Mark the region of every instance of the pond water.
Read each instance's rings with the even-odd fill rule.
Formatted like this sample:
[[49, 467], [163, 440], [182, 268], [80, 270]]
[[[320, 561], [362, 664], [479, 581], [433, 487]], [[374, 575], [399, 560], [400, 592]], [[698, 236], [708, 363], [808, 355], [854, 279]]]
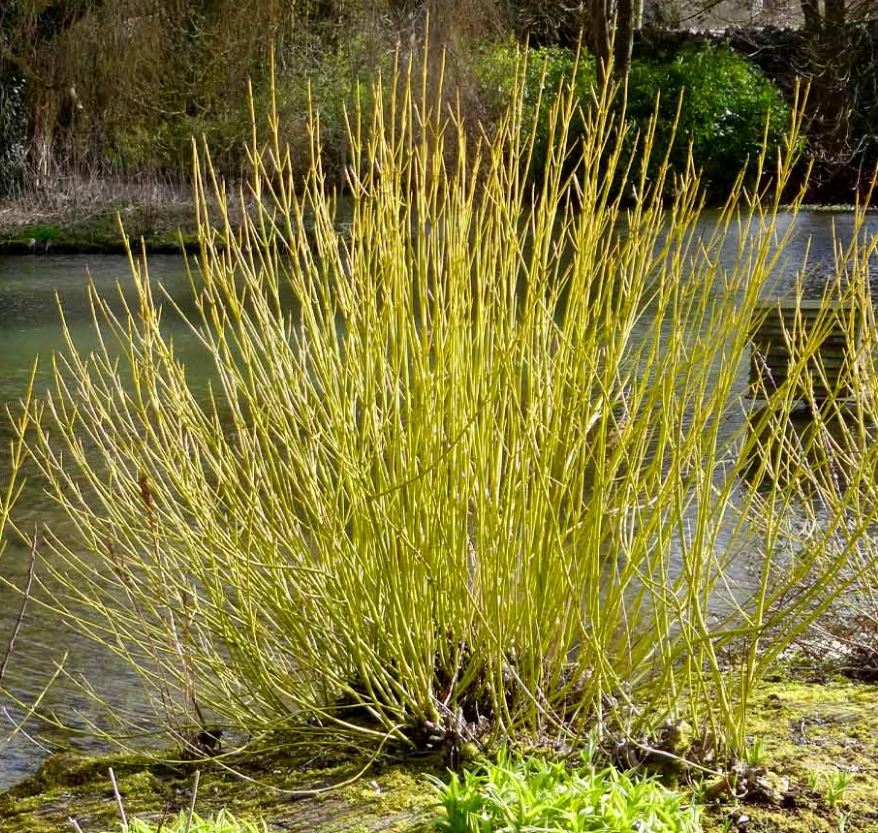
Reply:
[[[0, 258], [0, 409], [0, 482], [5, 483], [8, 475], [8, 448], [12, 433], [4, 409], [17, 406], [26, 388], [35, 359], [39, 356], [37, 386], [46, 385], [53, 352], [63, 349], [59, 304], [75, 341], [86, 349], [95, 342], [87, 291], [90, 280], [102, 297], [119, 299], [119, 292], [132, 297], [129, 263], [124, 256], [99, 255], [95, 256], [33, 256]], [[62, 717], [65, 723], [83, 726], [95, 710], [91, 702], [75, 683], [78, 678], [102, 680], [115, 704], [136, 710], [141, 704], [137, 682], [111, 657], [71, 638], [51, 611], [32, 604], [26, 613], [5, 682], [14, 696], [0, 699], [0, 789], [31, 773], [45, 752], [35, 741], [48, 749], [76, 738], [68, 731], [61, 731], [45, 723], [29, 724], [20, 732], [14, 727], [26, 710], [14, 702], [30, 703], [40, 693], [66, 654], [61, 678], [47, 691], [41, 707]], [[149, 260], [151, 279], [164, 285], [172, 296], [184, 305], [191, 292], [182, 257], [157, 255]], [[24, 530], [58, 521], [57, 513], [32, 476], [17, 507], [16, 516]], [[8, 547], [0, 563], [0, 578], [23, 588], [31, 561], [28, 548], [9, 535]], [[21, 597], [4, 584], [0, 588], [0, 643], [4, 646], [18, 619]], [[190, 360], [197, 360], [194, 341], [179, 321], [168, 315], [167, 325], [174, 330], [175, 340], [185, 356], [187, 346], [192, 347]], [[97, 749], [101, 745], [86, 736], [76, 742]]]
[[[142, 707], [139, 683], [116, 659], [69, 635], [50, 609], [32, 603], [25, 617], [6, 681], [11, 696], [0, 695], [0, 789], [14, 783], [33, 771], [47, 750], [70, 743], [98, 750], [103, 745], [84, 729], [97, 714], [93, 702], [77, 683], [82, 679], [101, 680], [101, 691], [116, 706], [136, 712]], [[83, 348], [94, 342], [86, 289], [90, 279], [103, 297], [131, 295], [128, 261], [124, 257], [97, 255], [0, 257], [0, 408], [14, 408], [25, 390], [35, 358], [42, 359], [37, 383], [44, 385], [52, 353], [63, 347], [58, 308], [59, 302], [76, 342]], [[833, 226], [842, 242], [849, 238], [853, 217], [847, 213], [803, 212], [796, 220], [795, 236], [778, 281], [777, 292], [788, 290], [809, 246], [812, 269], [809, 290], [817, 296], [833, 261]], [[151, 280], [159, 282], [184, 308], [189, 305], [190, 289], [181, 257], [155, 256], [149, 259]], [[23, 530], [59, 522], [54, 508], [32, 477], [22, 498], [16, 516]], [[206, 378], [204, 359], [182, 322], [166, 314], [165, 325], [173, 331], [177, 352], [186, 361], [190, 378]], [[30, 562], [29, 548], [10, 537], [6, 553], [0, 562], [0, 578], [16, 586], [24, 586]], [[0, 656], [18, 617], [21, 597], [5, 583], [0, 585]], [[41, 703], [42, 712], [55, 713], [68, 728], [62, 730], [46, 722], [28, 721], [22, 731], [16, 728], [26, 709], [40, 693], [63, 659], [63, 670], [53, 686], [46, 691]], [[7, 481], [7, 451], [11, 430], [4, 412], [0, 419], [0, 487]], [[870, 232], [878, 232], [878, 216], [868, 217]], [[741, 386], [746, 386], [747, 369], [742, 367]], [[780, 221], [781, 228], [793, 221], [786, 215]], [[83, 729], [83, 733], [71, 732], [70, 727]]]

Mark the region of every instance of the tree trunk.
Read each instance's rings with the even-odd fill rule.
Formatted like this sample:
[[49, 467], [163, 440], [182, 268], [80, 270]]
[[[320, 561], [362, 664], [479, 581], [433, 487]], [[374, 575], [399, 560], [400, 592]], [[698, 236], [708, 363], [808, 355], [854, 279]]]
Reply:
[[845, 22], [845, 0], [825, 0], [825, 15], [827, 23], [838, 25], [843, 25]]
[[631, 61], [634, 29], [634, 0], [617, 0], [616, 23], [614, 46], [614, 72], [618, 77], [623, 79], [627, 76]]
[[588, 44], [596, 59], [597, 69], [597, 81], [600, 88], [606, 82], [610, 60], [610, 45], [608, 19], [609, 15], [608, 0], [589, 0], [588, 40]]
[[818, 0], [802, 0], [802, 9], [804, 20], [804, 27], [806, 32], [815, 33], [819, 31], [821, 27], [821, 20]]

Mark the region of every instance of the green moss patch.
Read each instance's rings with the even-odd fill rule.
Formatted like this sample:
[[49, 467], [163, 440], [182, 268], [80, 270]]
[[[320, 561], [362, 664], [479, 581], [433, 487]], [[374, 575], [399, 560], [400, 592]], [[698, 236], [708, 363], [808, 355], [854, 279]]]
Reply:
[[749, 726], [752, 737], [763, 745], [766, 767], [790, 783], [784, 799], [776, 804], [756, 802], [745, 794], [738, 804], [711, 808], [704, 827], [711, 831], [746, 829], [755, 833], [839, 833], [846, 830], [861, 833], [878, 833], [878, 687], [844, 681], [817, 683], [784, 680], [766, 684], [753, 704]]
[[69, 828], [68, 816], [76, 817], [85, 832], [118, 828], [118, 815], [108, 771], [113, 768], [128, 816], [156, 822], [188, 809], [195, 769], [202, 769], [196, 809], [205, 818], [225, 808], [243, 821], [266, 821], [269, 830], [301, 831], [309, 833], [341, 833], [345, 831], [414, 831], [428, 824], [436, 798], [424, 775], [443, 771], [439, 759], [381, 766], [352, 781], [366, 763], [355, 756], [316, 767], [299, 754], [273, 753], [228, 762], [241, 773], [235, 775], [218, 762], [177, 765], [158, 763], [146, 757], [120, 756], [86, 757], [68, 753], [51, 756], [34, 776], [0, 796], [0, 828], [6, 833], [46, 833]]

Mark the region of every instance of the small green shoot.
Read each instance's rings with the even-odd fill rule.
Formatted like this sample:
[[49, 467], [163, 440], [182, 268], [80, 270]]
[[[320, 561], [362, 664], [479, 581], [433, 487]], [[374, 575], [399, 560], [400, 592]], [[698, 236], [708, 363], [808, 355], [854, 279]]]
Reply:
[[839, 770], [827, 776], [825, 791], [825, 798], [827, 803], [830, 808], [836, 807], [843, 799], [846, 792], [853, 780], [853, 776], [850, 772]]
[[820, 792], [822, 787], [822, 792], [827, 805], [831, 808], [836, 807], [843, 799], [853, 780], [853, 774], [847, 771], [839, 770], [832, 772], [821, 772], [814, 769], [806, 773], [806, 782], [809, 789], [815, 792]]
[[122, 833], [184, 833], [231, 833], [264, 833], [267, 829], [264, 823], [258, 824], [239, 820], [225, 810], [221, 810], [217, 815], [207, 818], [202, 818], [197, 815], [191, 816], [191, 823], [187, 824], [190, 820], [186, 813], [181, 814], [173, 822], [161, 824], [135, 819], [128, 824], [121, 827]]
[[747, 764], [752, 767], [758, 766], [764, 763], [766, 759], [766, 752], [764, 740], [763, 738], [758, 737], [751, 740], [748, 744], [745, 751], [745, 759]]

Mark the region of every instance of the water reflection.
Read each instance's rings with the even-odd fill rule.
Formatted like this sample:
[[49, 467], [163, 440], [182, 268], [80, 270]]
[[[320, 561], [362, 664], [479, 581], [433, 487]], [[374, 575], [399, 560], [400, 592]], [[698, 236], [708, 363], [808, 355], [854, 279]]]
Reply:
[[[37, 256], [0, 258], [0, 408], [16, 410], [28, 382], [35, 358], [40, 358], [36, 383], [38, 391], [45, 390], [49, 380], [52, 354], [64, 348], [59, 309], [63, 312], [75, 342], [84, 352], [97, 345], [86, 286], [90, 280], [117, 313], [124, 307], [119, 293], [130, 301], [134, 296], [128, 261], [123, 256]], [[84, 728], [86, 722], [97, 718], [94, 704], [75, 682], [80, 679], [101, 680], [103, 692], [116, 704], [136, 713], [143, 708], [141, 689], [131, 673], [112, 656], [73, 636], [50, 610], [32, 602], [24, 620], [6, 682], [15, 697], [28, 704], [40, 693], [66, 653], [62, 674], [46, 694], [41, 708], [62, 715], [65, 723]], [[7, 700], [0, 717], [0, 763], [0, 789], [31, 773], [44, 751], [12, 726], [22, 717], [23, 709]], [[9, 534], [8, 547], [0, 565], [0, 645], [4, 645], [20, 610], [20, 596], [8, 585], [24, 586], [30, 559], [28, 545]], [[17, 507], [16, 518], [23, 532], [48, 524], [58, 529], [60, 521], [51, 498], [39, 487], [35, 471], [29, 470], [27, 486]], [[191, 291], [181, 257], [157, 256], [150, 259], [151, 281], [162, 284], [182, 307], [191, 309]], [[162, 321], [172, 335], [181, 358], [196, 376], [205, 378], [204, 360], [193, 337], [171, 310], [166, 310]], [[30, 722], [25, 729], [47, 747], [76, 738], [55, 728]], [[6, 483], [8, 472], [7, 449], [14, 433], [5, 413], [0, 420], [0, 483]], [[77, 742], [93, 748], [101, 745], [85, 737]]]

